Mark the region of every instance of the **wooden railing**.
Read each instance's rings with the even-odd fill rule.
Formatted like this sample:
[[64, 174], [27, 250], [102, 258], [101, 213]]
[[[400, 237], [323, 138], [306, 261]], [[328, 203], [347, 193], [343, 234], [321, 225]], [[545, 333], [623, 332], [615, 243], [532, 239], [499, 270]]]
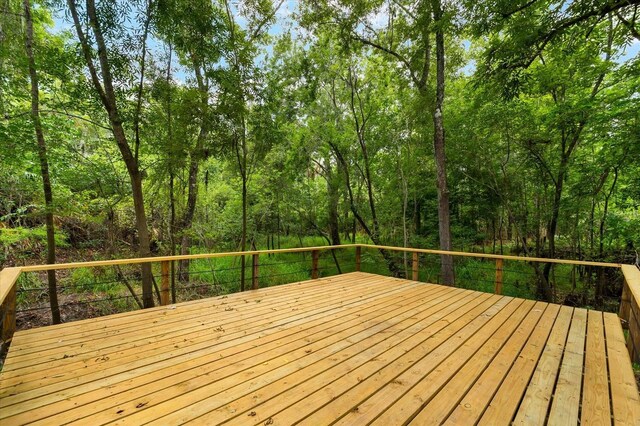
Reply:
[[252, 256], [250, 289], [258, 289], [260, 285], [260, 256], [272, 254], [299, 253], [311, 253], [311, 266], [310, 273], [312, 280], [319, 277], [319, 258], [321, 252], [353, 248], [355, 252], [355, 271], [361, 271], [363, 249], [407, 253], [411, 254], [411, 279], [418, 281], [420, 269], [420, 255], [443, 255], [470, 258], [490, 259], [495, 260], [495, 277], [494, 290], [495, 294], [503, 294], [503, 274], [505, 261], [513, 261], [613, 268], [621, 269], [624, 276], [624, 283], [619, 315], [629, 330], [628, 347], [633, 362], [640, 362], [640, 271], [635, 266], [613, 263], [541, 258], [449, 251], [363, 244], [349, 244], [336, 246], [323, 246], [303, 248], [279, 249], [169, 256], [109, 260], [6, 268], [0, 272], [0, 310], [3, 314], [0, 320], [2, 324], [2, 340], [8, 342], [16, 329], [16, 301], [17, 281], [22, 273], [73, 269], [149, 263], [159, 263], [161, 272], [160, 305], [167, 305], [171, 303], [170, 276], [171, 261], [208, 259], [243, 256]]
[[12, 268], [6, 268], [0, 271], [0, 310], [2, 313], [2, 325], [1, 336], [3, 341], [10, 340], [16, 328], [16, 303], [17, 281], [23, 269], [16, 267]]
[[628, 332], [627, 345], [631, 359], [636, 363], [640, 363], [640, 271], [635, 265], [622, 265], [621, 267], [624, 278], [624, 282], [621, 300], [619, 316], [623, 321], [623, 326], [628, 328]]

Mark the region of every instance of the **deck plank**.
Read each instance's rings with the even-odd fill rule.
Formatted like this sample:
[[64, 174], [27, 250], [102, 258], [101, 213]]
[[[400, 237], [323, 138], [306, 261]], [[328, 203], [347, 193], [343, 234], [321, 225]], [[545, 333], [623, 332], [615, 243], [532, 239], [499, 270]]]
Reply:
[[[346, 289], [344, 283], [339, 281], [322, 281], [308, 288], [304, 288], [297, 292], [280, 292], [276, 294], [256, 294], [252, 292], [243, 293], [245, 297], [239, 298], [235, 295], [225, 296], [216, 299], [215, 303], [178, 305], [155, 309], [154, 327], [149, 329], [148, 317], [143, 317], [134, 322], [126, 321], [105, 326], [95, 327], [93, 331], [84, 329], [87, 324], [64, 328], [64, 334], [51, 337], [44, 336], [39, 340], [28, 343], [17, 343], [17, 348], [7, 359], [8, 372], [20, 368], [20, 362], [25, 360], [27, 365], [32, 365], [33, 360], [71, 350], [87, 352], [107, 347], [114, 342], [141, 335], [148, 339], [165, 336], [182, 328], [185, 322], [206, 321], [214, 311], [216, 320], [223, 320], [227, 317], [241, 318], [263, 314], [270, 309], [285, 305], [290, 305], [294, 302], [300, 304], [316, 301], [320, 298]], [[365, 287], [372, 290], [387, 285], [378, 283], [370, 277], [363, 277], [349, 282], [349, 291], [361, 287]], [[249, 305], [242, 309], [233, 302], [242, 301]], [[93, 324], [100, 324], [99, 318], [88, 320]], [[255, 305], [262, 302], [267, 297], [269, 304]], [[225, 311], [232, 303], [235, 311]], [[16, 339], [22, 337], [18, 331]]]
[[480, 420], [479, 424], [489, 426], [502, 424], [508, 425], [512, 420], [537, 364], [560, 311], [560, 305], [549, 305], [543, 316], [533, 332], [529, 340], [511, 369]]
[[584, 351], [587, 317], [587, 310], [583, 309], [575, 309], [564, 352], [557, 383], [548, 419], [548, 422], [552, 424], [578, 424], [583, 376], [584, 355]]
[[541, 425], [545, 423], [562, 357], [573, 313], [573, 308], [563, 306], [554, 325], [528, 386], [515, 418], [514, 424], [523, 425]]
[[[294, 333], [279, 332], [274, 334], [257, 337], [246, 335], [244, 343], [236, 341], [229, 343], [226, 348], [218, 346], [217, 350], [175, 365], [168, 365], [125, 380], [110, 379], [108, 388], [104, 389], [100, 387], [84, 393], [85, 388], [80, 388], [78, 394], [57, 403], [56, 409], [66, 408], [73, 409], [62, 417], [81, 418], [82, 405], [91, 403], [94, 412], [118, 405], [124, 406], [126, 402], [165, 388], [185, 380], [189, 380], [189, 386], [195, 386], [198, 380], [206, 384], [217, 376], [224, 377], [234, 366], [247, 368], [254, 365], [252, 360], [269, 361], [269, 356], [273, 357], [297, 348], [306, 347], [314, 336], [324, 336], [336, 329], [347, 329], [361, 322], [397, 309], [402, 303], [403, 297], [396, 295], [394, 299], [385, 299], [364, 309], [358, 307], [346, 312], [344, 316], [337, 315], [327, 322], [324, 318], [303, 326], [293, 327]], [[25, 416], [40, 418], [45, 416], [49, 407], [45, 406], [40, 409], [31, 409]], [[422, 293], [435, 297], [442, 293], [441, 289], [427, 290], [423, 288]], [[414, 292], [404, 293], [404, 296], [411, 295], [417, 296], [419, 289]], [[234, 361], [229, 364], [229, 358]], [[285, 345], [283, 339], [287, 340]]]
[[[215, 304], [208, 304], [203, 307], [199, 305], [180, 305], [166, 307], [162, 310], [156, 310], [151, 328], [148, 320], [141, 319], [133, 324], [127, 323], [111, 326], [106, 329], [97, 327], [92, 335], [87, 332], [73, 333], [74, 329], [65, 328], [63, 334], [53, 339], [43, 339], [37, 346], [29, 345], [24, 347], [18, 343], [16, 351], [12, 351], [7, 359], [7, 372], [20, 369], [24, 366], [32, 368], [37, 364], [32, 361], [39, 359], [41, 363], [49, 364], [57, 360], [62, 360], [65, 354], [76, 356], [84, 354], [92, 354], [97, 350], [109, 350], [125, 341], [131, 343], [137, 339], [140, 343], [161, 340], [173, 335], [186, 333], [190, 327], [200, 328], [212, 321], [223, 321], [230, 316], [239, 320], [266, 313], [271, 309], [277, 309], [316, 300], [334, 292], [344, 291], [344, 286], [339, 283], [325, 283], [326, 287], [315, 284], [312, 288], [303, 290], [296, 296], [296, 300], [291, 300], [292, 293], [271, 295], [267, 296], [269, 303], [260, 304], [265, 295], [246, 293], [242, 301], [247, 301], [241, 305], [238, 299], [218, 298]], [[354, 286], [367, 286], [366, 279], [354, 282]], [[371, 288], [378, 286], [373, 282]], [[234, 311], [226, 311], [231, 307]]]
[[[515, 330], [510, 337], [497, 352], [486, 368], [478, 378], [472, 377], [469, 381], [473, 385], [448, 417], [445, 423], [452, 424], [474, 424], [480, 416], [517, 356], [525, 343], [537, 325], [548, 304], [538, 301], [525, 316], [518, 317], [514, 316], [509, 319], [511, 326]], [[476, 360], [475, 355], [468, 363], [475, 364]], [[425, 415], [428, 410], [423, 410]]]
[[[439, 424], [445, 420], [457, 406], [459, 402], [474, 384], [478, 376], [483, 373], [487, 365], [495, 356], [499, 348], [492, 352], [487, 353], [484, 347], [483, 350], [478, 352], [455, 376], [451, 381], [434, 396], [432, 400], [425, 405], [412, 421], [412, 424]], [[554, 315], [553, 308], [548, 308], [541, 320], [540, 320], [533, 333], [536, 333], [543, 328], [546, 321]], [[519, 331], [521, 333], [528, 326], [523, 322]], [[413, 393], [417, 398], [420, 392], [415, 389]], [[535, 311], [529, 321], [535, 318]]]
[[[400, 419], [413, 419], [413, 424], [441, 424], [453, 408], [473, 384], [503, 346], [508, 342], [519, 327], [520, 321], [527, 317], [525, 327], [533, 327], [537, 318], [538, 314], [532, 310], [534, 303], [528, 302], [519, 307], [518, 311], [502, 324], [496, 332], [489, 336], [478, 333], [464, 345], [469, 352], [465, 355], [465, 348], [462, 348], [423, 380], [419, 382], [394, 404], [387, 409], [374, 423], [380, 425], [401, 421]], [[477, 345], [482, 345], [474, 354], [473, 351]]]
[[611, 412], [609, 400], [609, 388], [607, 366], [606, 348], [602, 312], [590, 310], [588, 313], [585, 356], [584, 379], [582, 399], [581, 420], [581, 424], [588, 425], [611, 425]]
[[4, 426], [19, 424], [174, 424], [178, 423], [243, 425], [334, 424], [438, 424], [447, 420], [452, 424], [508, 425], [515, 415], [514, 424], [601, 424], [640, 425], [640, 401], [618, 316], [449, 287], [358, 272], [112, 316], [15, 333], [5, 369], [0, 373], [0, 423]]
[[[495, 332], [514, 314], [519, 315], [526, 314], [534, 302], [513, 299], [503, 309], [494, 304], [496, 310], [488, 311], [477, 317], [455, 337], [448, 340], [434, 351], [433, 355], [423, 358], [415, 363], [411, 367], [377, 389], [365, 389], [364, 395], [371, 395], [366, 400], [359, 403], [343, 417], [335, 424], [344, 425], [355, 425], [368, 424], [374, 420], [420, 380], [425, 380], [426, 383], [430, 382], [429, 374], [433, 371], [437, 374], [451, 374], [452, 370], [446, 367], [438, 368], [443, 361], [448, 360], [455, 364], [457, 360], [464, 359], [472, 354], [480, 344]], [[526, 305], [524, 309], [519, 309], [522, 305]]]
[[[61, 334], [68, 336], [80, 333], [93, 337], [97, 335], [96, 330], [107, 330], [119, 327], [125, 327], [131, 324], [144, 324], [148, 322], [148, 316], [153, 313], [162, 312], [168, 308], [164, 306], [158, 306], [153, 308], [115, 314], [107, 316], [82, 320], [20, 331], [16, 333], [19, 345], [27, 347], [33, 344], [41, 344], [47, 340], [59, 338]], [[190, 301], [181, 302], [177, 305], [190, 311], [211, 306], [225, 300], [232, 302], [246, 299], [248, 297], [259, 297], [267, 294], [273, 297], [290, 294], [295, 287], [297, 294], [308, 292], [324, 288], [327, 284], [332, 282], [338, 284], [342, 282], [338, 277], [327, 277], [316, 281], [311, 280], [252, 290], [240, 293], [235, 293]], [[362, 276], [352, 277], [354, 281], [375, 277], [375, 274], [362, 273]]]
[[[154, 330], [150, 331], [150, 337], [142, 330], [117, 334], [110, 339], [103, 338], [97, 346], [90, 341], [86, 344], [80, 343], [64, 347], [53, 359], [46, 359], [48, 352], [44, 352], [45, 361], [29, 361], [34, 365], [26, 365], [29, 369], [28, 374], [37, 374], [38, 371], [47, 370], [50, 376], [62, 374], [70, 367], [84, 368], [83, 363], [92, 362], [99, 357], [110, 357], [115, 353], [121, 363], [124, 356], [143, 350], [148, 352], [156, 348], [164, 350], [186, 339], [192, 343], [208, 340], [211, 328], [223, 327], [226, 334], [236, 331], [248, 333], [254, 330], [262, 330], [284, 321], [290, 321], [292, 310], [300, 311], [304, 317], [310, 317], [310, 313], [305, 310], [307, 307], [332, 309], [354, 290], [346, 287], [332, 287], [321, 293], [317, 293], [306, 299], [270, 300], [262, 306], [263, 299], [246, 299], [245, 303], [231, 307], [226, 304], [221, 305], [207, 315], [200, 317], [182, 318], [173, 329], [160, 322], [154, 323], [151, 328], [161, 330], [161, 334], [154, 335]], [[367, 289], [369, 299], [392, 292], [400, 292], [403, 290], [390, 288], [387, 284], [373, 281]], [[10, 386], [12, 377], [20, 377], [19, 381], [25, 381], [25, 372], [18, 367], [7, 372], [4, 386]], [[16, 363], [15, 358], [7, 362], [11, 364]], [[57, 370], [58, 365], [63, 368]], [[75, 366], [69, 364], [75, 362]]]
[[[382, 353], [370, 354], [369, 359], [365, 357], [359, 366], [335, 366], [329, 369], [328, 373], [302, 383], [292, 390], [293, 399], [265, 398], [269, 391], [250, 394], [249, 398], [257, 397], [265, 402], [255, 407], [261, 413], [265, 413], [262, 420], [271, 418], [274, 424], [286, 424], [313, 412], [313, 418], [306, 419], [307, 424], [316, 420], [322, 423], [353, 407], [352, 398], [363, 393], [357, 386], [368, 380], [385, 382], [385, 377], [393, 377], [395, 368], [409, 365], [422, 355], [430, 353], [440, 344], [464, 327], [469, 318], [474, 318], [498, 302], [503, 304], [507, 301], [500, 302], [500, 297], [475, 297], [471, 295], [471, 302], [461, 306], [452, 305], [453, 310], [447, 309], [429, 319], [427, 328], [418, 333], [411, 329], [406, 330], [413, 335], [396, 345], [386, 345], [381, 347]], [[235, 410], [238, 404], [234, 402], [217, 413], [213, 412], [207, 419], [215, 420], [214, 415], [224, 414], [224, 410]], [[246, 424], [242, 415], [232, 420], [230, 424]], [[254, 409], [243, 408], [245, 417]], [[248, 424], [259, 424], [257, 417], [255, 421]], [[340, 394], [345, 394], [342, 398], [336, 399]], [[327, 404], [332, 401], [338, 404]], [[347, 404], [346, 408], [339, 404]]]
[[[315, 341], [314, 345], [305, 350], [287, 353], [278, 359], [270, 360], [267, 364], [233, 376], [226, 377], [221, 381], [208, 383], [186, 394], [182, 393], [171, 401], [170, 406], [147, 409], [125, 419], [125, 424], [136, 424], [156, 420], [159, 424], [182, 423], [198, 417], [200, 422], [216, 425], [217, 421], [201, 417], [212, 411], [259, 389], [263, 392], [263, 387], [270, 386], [266, 393], [278, 395], [288, 388], [297, 378], [307, 383], [309, 378], [326, 371], [332, 366], [345, 363], [350, 364], [376, 356], [378, 350], [388, 345], [387, 339], [396, 340], [402, 338], [402, 331], [406, 323], [413, 323], [429, 317], [451, 298], [451, 294], [444, 294], [442, 298], [434, 300], [437, 304], [433, 305], [417, 299], [411, 304], [405, 304], [404, 312], [386, 316], [385, 320], [372, 323], [364, 323], [359, 333], [334, 346], [324, 348], [321, 341]], [[228, 410], [224, 417], [230, 416]], [[407, 338], [412, 333], [405, 333]], [[306, 350], [312, 351], [307, 355]]]
[[[265, 331], [259, 324], [256, 330], [257, 336], [241, 330], [234, 334], [227, 333], [227, 329], [223, 331], [210, 330], [202, 343], [179, 340], [177, 349], [171, 344], [172, 352], [161, 351], [155, 357], [162, 362], [153, 362], [153, 357], [143, 357], [138, 353], [134, 359], [138, 368], [132, 369], [130, 364], [122, 364], [123, 358], [104, 360], [103, 365], [109, 363], [116, 366], [95, 371], [91, 371], [85, 374], [70, 372], [66, 375], [76, 374], [75, 380], [50, 384], [49, 388], [59, 388], [52, 394], [45, 386], [19, 393], [22, 399], [4, 398], [1, 404], [4, 408], [2, 415], [6, 413], [15, 414], [12, 409], [5, 406], [30, 398], [29, 408], [31, 412], [38, 406], [54, 403], [58, 400], [66, 399], [107, 386], [110, 390], [116, 384], [122, 381], [129, 381], [142, 374], [152, 374], [159, 371], [163, 372], [167, 369], [175, 369], [175, 363], [181, 363], [190, 368], [203, 362], [211, 362], [223, 353], [228, 356], [254, 346], [258, 343], [267, 343], [289, 335], [293, 331], [300, 333], [309, 326], [318, 326], [323, 329], [327, 318], [333, 316], [333, 311], [323, 311], [317, 315], [311, 315], [317, 310], [299, 311], [303, 308], [295, 308], [289, 312], [289, 321]], [[362, 306], [389, 295], [402, 298], [407, 296], [406, 290], [410, 287], [420, 291], [417, 286], [407, 286], [404, 293], [402, 289], [387, 286], [388, 293], [367, 292], [370, 298], [362, 300], [361, 295], [356, 295], [351, 299], [344, 294], [338, 294], [342, 304], [336, 304], [330, 300], [329, 305], [339, 306], [343, 309], [348, 305], [352, 309], [346, 313], [359, 313]], [[299, 330], [294, 326], [303, 327]], [[215, 339], [210, 339], [213, 333]], [[87, 365], [92, 365], [91, 359]], [[32, 398], [43, 397], [37, 400]], [[314, 307], [312, 303], [309, 308]], [[84, 368], [81, 372], [88, 370]]]
[[628, 351], [626, 349], [624, 336], [620, 324], [620, 320], [617, 315], [609, 313], [604, 313], [604, 322], [610, 378], [612, 406], [614, 425], [636, 425], [640, 424], [640, 398], [638, 392]]

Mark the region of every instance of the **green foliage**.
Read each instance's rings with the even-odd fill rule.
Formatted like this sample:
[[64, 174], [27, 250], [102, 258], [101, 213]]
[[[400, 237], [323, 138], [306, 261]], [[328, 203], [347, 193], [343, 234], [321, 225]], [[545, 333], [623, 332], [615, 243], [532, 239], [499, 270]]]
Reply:
[[[16, 248], [22, 251], [32, 251], [36, 248], [46, 244], [46, 230], [44, 226], [34, 228], [28, 228], [20, 227], [0, 229], [0, 245], [13, 246], [12, 249]], [[62, 231], [58, 231], [55, 235], [57, 246], [62, 248], [69, 247], [66, 236]]]

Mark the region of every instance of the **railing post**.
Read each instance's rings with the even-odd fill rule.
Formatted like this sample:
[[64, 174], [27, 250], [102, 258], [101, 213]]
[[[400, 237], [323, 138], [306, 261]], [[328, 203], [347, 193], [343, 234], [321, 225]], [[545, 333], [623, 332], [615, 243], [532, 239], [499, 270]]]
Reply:
[[319, 250], [312, 250], [312, 269], [311, 271], [312, 279], [317, 279], [318, 277], [318, 266], [319, 254]]
[[176, 284], [175, 280], [176, 276], [175, 275], [175, 261], [171, 259], [170, 263], [171, 269], [170, 267], [171, 285], [171, 297], [172, 303], [174, 303], [175, 304], [177, 300], [176, 295]]
[[417, 281], [419, 280], [419, 255], [417, 252], [413, 252], [412, 261], [412, 280]]
[[361, 271], [361, 246], [357, 246], [355, 250], [355, 270], [359, 272]]
[[170, 304], [170, 284], [169, 286], [170, 278], [170, 261], [161, 261], [161, 286], [160, 297], [161, 305], [165, 306]]
[[252, 289], [256, 290], [257, 289], [259, 288], [259, 254], [253, 254], [252, 259]]
[[496, 265], [495, 284], [494, 293], [498, 295], [502, 295], [503, 279], [503, 259], [496, 259]]
[[4, 302], [4, 317], [2, 323], [2, 340], [6, 342], [11, 339], [16, 329], [16, 290], [17, 284], [14, 284], [8, 293]]

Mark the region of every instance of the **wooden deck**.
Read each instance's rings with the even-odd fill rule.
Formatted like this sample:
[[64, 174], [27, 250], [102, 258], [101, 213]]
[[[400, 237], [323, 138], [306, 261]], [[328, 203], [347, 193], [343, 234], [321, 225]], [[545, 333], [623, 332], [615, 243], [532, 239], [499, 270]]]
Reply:
[[280, 425], [363, 424], [393, 425], [408, 424], [553, 424], [640, 424], [640, 401], [619, 320], [616, 315], [362, 273], [351, 273], [338, 276], [16, 333], [0, 379], [0, 424], [147, 424], [170, 425], [191, 422], [198, 424]]

